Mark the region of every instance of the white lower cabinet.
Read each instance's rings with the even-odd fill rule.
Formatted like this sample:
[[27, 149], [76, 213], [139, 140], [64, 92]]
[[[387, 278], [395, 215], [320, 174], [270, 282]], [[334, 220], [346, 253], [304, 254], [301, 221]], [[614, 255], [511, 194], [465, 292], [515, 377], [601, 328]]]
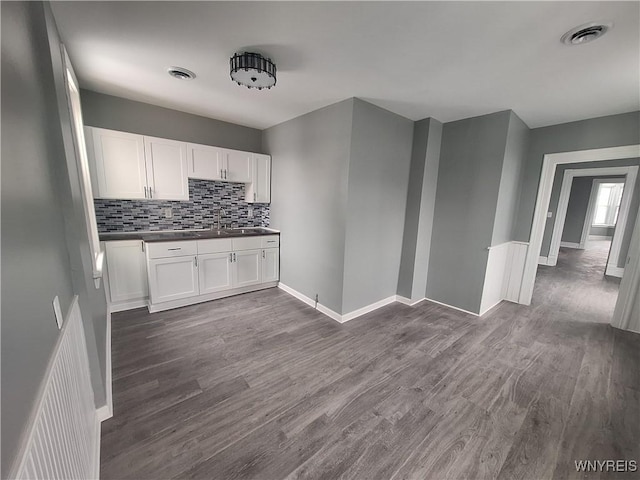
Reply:
[[107, 269], [107, 297], [113, 312], [146, 305], [148, 294], [147, 267], [144, 249], [144, 242], [140, 240], [105, 241]]
[[147, 257], [150, 297], [149, 310], [153, 312], [200, 302], [274, 286], [279, 279], [279, 239], [277, 235], [262, 236], [150, 243], [147, 249]]
[[242, 287], [254, 285], [261, 283], [261, 268], [262, 264], [261, 259], [261, 250], [249, 250], [245, 251], [233, 252], [234, 262], [233, 272], [234, 276], [233, 287]]
[[226, 290], [232, 288], [232, 253], [215, 253], [211, 254], [198, 255], [199, 282], [200, 292], [201, 295], [210, 293], [214, 293]]
[[261, 275], [262, 282], [271, 282], [279, 280], [279, 248], [270, 248], [262, 250], [262, 277]]
[[199, 287], [197, 261], [197, 257], [193, 256], [178, 256], [174, 257], [153, 259], [149, 259], [149, 279], [150, 299], [152, 304], [166, 302], [183, 299], [199, 295]]

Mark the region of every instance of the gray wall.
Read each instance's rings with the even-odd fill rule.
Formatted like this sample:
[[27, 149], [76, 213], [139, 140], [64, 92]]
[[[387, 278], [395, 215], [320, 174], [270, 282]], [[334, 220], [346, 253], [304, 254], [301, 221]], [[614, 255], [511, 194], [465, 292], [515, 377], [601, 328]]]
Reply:
[[615, 231], [615, 227], [608, 227], [592, 226], [590, 229], [589, 234], [591, 235], [612, 237]]
[[431, 248], [428, 271], [427, 298], [435, 300], [473, 312], [479, 312], [488, 255], [488, 248], [492, 243], [495, 218], [508, 132], [512, 117], [510, 110], [444, 124], [443, 129]]
[[585, 220], [594, 177], [575, 177], [572, 182], [569, 199], [567, 207], [567, 214], [563, 228], [561, 241], [565, 242], [580, 243]]
[[339, 313], [342, 309], [348, 172], [351, 143], [351, 131], [354, 101], [349, 99], [302, 116], [270, 128], [264, 131], [263, 150], [272, 156], [272, 193], [270, 219], [272, 227], [281, 230], [281, 282], [312, 298], [318, 293], [320, 303]]
[[512, 232], [515, 224], [519, 198], [519, 181], [522, 169], [525, 162], [529, 139], [529, 128], [512, 110], [510, 113], [506, 144], [500, 179], [499, 189], [495, 213], [495, 218], [491, 242], [492, 246], [499, 245], [512, 240]]
[[[575, 177], [572, 182], [568, 204], [566, 217], [561, 239], [563, 242], [580, 243], [592, 187], [593, 180], [601, 178], [615, 178], [613, 177], [599, 177]], [[608, 230], [613, 234], [614, 227], [592, 227], [590, 230], [594, 228], [603, 233], [590, 233], [597, 235], [607, 235]]]
[[261, 153], [262, 131], [260, 130], [157, 106], [86, 90], [81, 90], [84, 119], [86, 125], [196, 143]]
[[413, 131], [413, 121], [358, 99], [354, 99], [354, 103], [347, 199], [345, 257], [342, 313], [348, 313], [396, 294], [402, 242]]
[[425, 296], [426, 291], [433, 224], [442, 134], [442, 124], [436, 120], [430, 118], [415, 122], [414, 126], [412, 152], [405, 216], [401, 261], [399, 273], [397, 294], [414, 301], [422, 300]]
[[[58, 109], [61, 93], [59, 45], [56, 32], [50, 32], [50, 46], [46, 24], [52, 19], [48, 4], [21, 2], [3, 2], [1, 6], [2, 26], [2, 279], [2, 477], [6, 479], [52, 352], [59, 335], [52, 308], [53, 297], [59, 296], [63, 313], [67, 313], [74, 294], [79, 294], [97, 402], [104, 401], [104, 392], [94, 332], [94, 319], [99, 320], [104, 333], [106, 307], [103, 290], [87, 291], [86, 280], [92, 274], [85, 270], [87, 244], [78, 228], [77, 198], [74, 172], [70, 172], [65, 153], [64, 125]], [[51, 52], [56, 52], [57, 58], [52, 58]]]
[[[546, 257], [549, 252], [554, 223], [557, 212], [562, 182], [565, 170], [570, 169], [598, 168], [603, 167], [614, 167], [640, 165], [640, 159], [626, 159], [579, 163], [564, 165], [558, 165], [554, 178], [550, 202], [549, 211], [553, 212], [552, 218], [547, 218], [540, 255]], [[633, 197], [631, 201], [629, 217], [625, 231], [617, 264], [623, 267], [628, 250], [635, 221], [634, 222], [635, 215], [640, 204], [640, 174], [636, 180], [636, 184]]]
[[550, 153], [574, 151], [636, 144], [640, 144], [640, 111], [623, 114], [615, 115], [533, 129], [531, 131], [527, 160], [523, 170], [520, 185], [520, 196], [517, 219], [514, 229], [514, 240], [529, 241], [537, 193], [544, 155]]

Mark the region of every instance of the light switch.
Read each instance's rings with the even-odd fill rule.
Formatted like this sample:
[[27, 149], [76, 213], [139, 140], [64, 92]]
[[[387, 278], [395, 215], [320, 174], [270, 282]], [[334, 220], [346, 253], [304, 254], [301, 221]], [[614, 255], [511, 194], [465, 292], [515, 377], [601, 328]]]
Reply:
[[549, 211], [547, 213], [547, 218], [552, 218], [553, 214], [553, 212]]
[[164, 217], [168, 219], [173, 217], [172, 208], [173, 207], [169, 207], [164, 209]]
[[63, 321], [63, 317], [60, 304], [59, 297], [55, 295], [53, 302], [53, 304], [54, 312], [58, 328], [59, 329], [63, 328], [62, 327]]
[[252, 207], [249, 207], [248, 210], [248, 218], [253, 218], [254, 216], [254, 212]]

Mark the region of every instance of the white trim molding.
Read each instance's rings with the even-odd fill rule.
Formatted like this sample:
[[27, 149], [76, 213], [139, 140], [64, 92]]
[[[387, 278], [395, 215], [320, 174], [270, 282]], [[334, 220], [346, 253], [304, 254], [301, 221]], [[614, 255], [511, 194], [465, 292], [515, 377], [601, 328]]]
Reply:
[[381, 300], [374, 303], [342, 315], [341, 323], [343, 323], [356, 318], [364, 315], [378, 309], [395, 302], [397, 297], [394, 295]]
[[403, 296], [397, 295], [396, 296], [396, 301], [400, 303], [408, 306], [412, 306], [412, 307], [427, 299], [423, 298], [413, 300]]
[[561, 242], [560, 245], [560, 247], [575, 249], [584, 249], [584, 247], [581, 243], [569, 242]]
[[106, 404], [97, 409], [97, 417], [99, 422], [105, 421], [113, 416], [112, 370], [112, 311], [110, 306], [107, 307], [106, 326], [106, 363], [105, 367], [106, 371], [105, 380]]
[[542, 265], [547, 266], [548, 264], [548, 257], [539, 256], [538, 259], [538, 265]]
[[548, 211], [553, 181], [557, 165], [565, 164], [640, 157], [640, 145], [628, 145], [624, 146], [578, 151], [546, 154], [544, 156], [533, 219], [528, 252], [525, 263], [523, 278], [519, 299], [520, 304], [530, 305], [534, 287], [536, 274]]
[[625, 267], [626, 273], [623, 277], [620, 283], [618, 297], [615, 307], [611, 325], [616, 328], [623, 329], [635, 332], [640, 334], [640, 315], [638, 315], [638, 309], [640, 305], [640, 262], [640, 208], [637, 215]]
[[634, 191], [639, 166], [627, 166], [625, 167], [605, 167], [578, 169], [569, 169], [565, 170], [556, 213], [548, 256], [548, 265], [555, 266], [557, 262], [567, 211], [572, 184], [575, 177], [585, 177], [615, 175], [625, 175], [624, 181], [618, 178], [618, 182], [625, 183], [617, 221], [609, 254], [610, 258], [618, 259], [630, 206]]
[[426, 301], [436, 304], [462, 312], [468, 314], [478, 317], [481, 316], [477, 313], [473, 312], [442, 302], [434, 300], [429, 298], [425, 298]]
[[618, 278], [622, 278], [624, 274], [625, 268], [623, 267], [618, 267], [617, 265], [613, 264], [608, 264], [606, 268], [605, 274], [609, 276], [617, 277]]
[[306, 304], [317, 309], [321, 313], [338, 322], [342, 323], [342, 316], [336, 312], [318, 303], [317, 306], [315, 300], [280, 282], [279, 281], [278, 287], [290, 295], [291, 295]]

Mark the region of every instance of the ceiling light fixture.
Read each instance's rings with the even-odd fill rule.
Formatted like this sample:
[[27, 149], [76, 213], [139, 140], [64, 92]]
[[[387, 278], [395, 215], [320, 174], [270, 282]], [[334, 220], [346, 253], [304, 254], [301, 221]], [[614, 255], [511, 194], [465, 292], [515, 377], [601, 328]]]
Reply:
[[568, 45], [579, 45], [593, 41], [603, 36], [607, 31], [613, 27], [613, 23], [606, 23], [602, 24], [600, 23], [592, 22], [574, 28], [564, 34], [561, 38], [562, 42]]
[[244, 53], [236, 53], [230, 60], [230, 73], [231, 79], [239, 85], [243, 85], [249, 88], [257, 88], [259, 91], [265, 88], [269, 89], [276, 84], [276, 65], [271, 59], [263, 57], [260, 53], [242, 52]]
[[168, 74], [173, 77], [180, 80], [191, 80], [196, 77], [195, 73], [191, 72], [191, 71], [181, 67], [170, 67], [168, 70]]

